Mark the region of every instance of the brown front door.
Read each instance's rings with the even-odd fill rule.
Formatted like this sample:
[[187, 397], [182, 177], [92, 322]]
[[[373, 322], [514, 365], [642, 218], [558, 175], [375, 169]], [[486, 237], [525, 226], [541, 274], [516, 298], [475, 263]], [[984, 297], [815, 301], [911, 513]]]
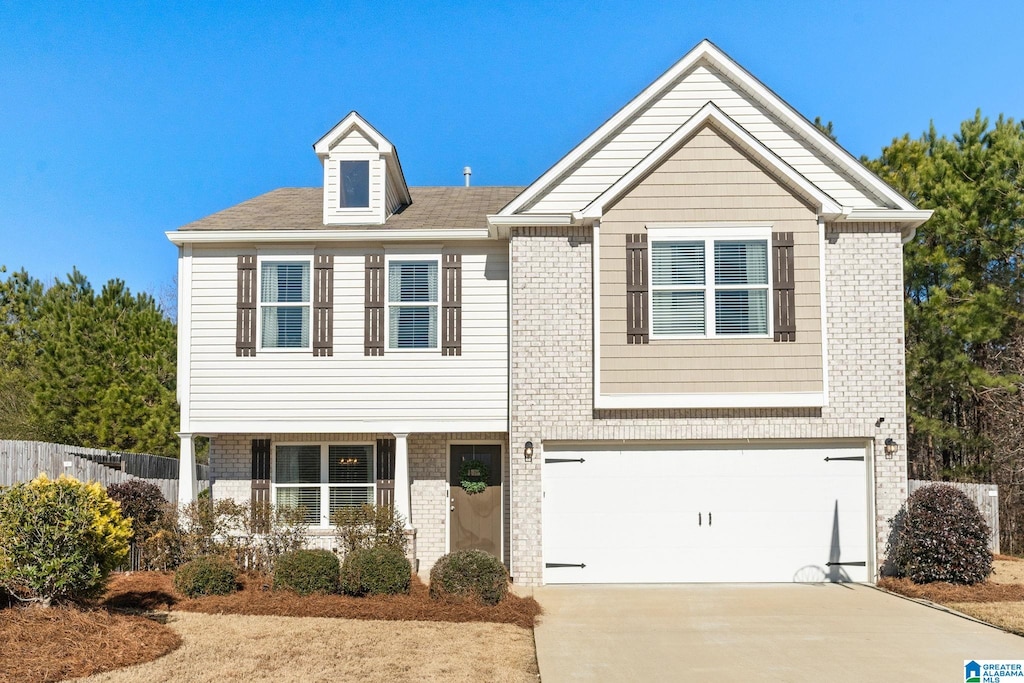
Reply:
[[[450, 446], [450, 550], [479, 549], [501, 558], [501, 538], [502, 462], [500, 445], [454, 444]], [[481, 493], [469, 494], [462, 486], [461, 475], [464, 463], [471, 463], [478, 460], [486, 471], [486, 487]]]

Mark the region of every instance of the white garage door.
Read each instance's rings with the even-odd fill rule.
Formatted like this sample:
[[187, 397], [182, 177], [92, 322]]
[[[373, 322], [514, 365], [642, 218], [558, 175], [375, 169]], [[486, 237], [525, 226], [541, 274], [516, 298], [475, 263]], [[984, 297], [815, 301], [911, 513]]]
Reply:
[[545, 446], [543, 473], [543, 546], [545, 583], [759, 582], [828, 581], [867, 581], [869, 556], [867, 470], [864, 447], [711, 448], [699, 449], [628, 446], [611, 449]]

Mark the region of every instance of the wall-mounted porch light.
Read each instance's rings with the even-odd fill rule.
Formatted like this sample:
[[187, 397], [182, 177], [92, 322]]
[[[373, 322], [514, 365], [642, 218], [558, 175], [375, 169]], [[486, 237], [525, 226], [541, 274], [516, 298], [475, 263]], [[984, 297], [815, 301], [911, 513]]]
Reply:
[[884, 442], [884, 453], [886, 459], [892, 459], [898, 449], [898, 444], [891, 438], [886, 438]]
[[527, 462], [532, 462], [533, 458], [534, 451], [534, 447], [532, 441], [526, 441], [524, 448], [524, 460]]

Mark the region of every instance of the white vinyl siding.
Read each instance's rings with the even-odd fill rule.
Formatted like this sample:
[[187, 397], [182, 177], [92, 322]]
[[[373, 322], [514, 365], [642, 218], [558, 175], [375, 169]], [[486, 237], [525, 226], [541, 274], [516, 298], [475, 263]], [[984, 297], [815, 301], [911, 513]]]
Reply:
[[[768, 239], [743, 235], [746, 230], [735, 233], [738, 238], [730, 238], [731, 228], [714, 231], [723, 238], [705, 237], [697, 229], [666, 232], [660, 229], [650, 229], [651, 251], [650, 265], [652, 338], [767, 336], [769, 332], [769, 286]], [[673, 235], [693, 233], [684, 240]]]
[[308, 349], [310, 344], [310, 262], [306, 260], [273, 261], [263, 260], [260, 264], [260, 327], [261, 349], [281, 349], [285, 348]]
[[273, 485], [276, 505], [302, 508], [305, 514], [305, 521], [314, 526], [329, 526], [330, 517], [336, 510], [374, 502], [374, 448], [370, 445], [338, 444], [284, 444], [275, 446], [274, 453]]
[[387, 350], [384, 356], [364, 357], [364, 256], [378, 246], [317, 247], [315, 252], [334, 255], [334, 356], [326, 358], [304, 353], [257, 352], [254, 358], [235, 357], [237, 253], [229, 248], [195, 248], [192, 264], [189, 403], [192, 429], [222, 429], [233, 424], [240, 431], [291, 433], [302, 432], [335, 432], [341, 426], [362, 432], [375, 423], [388, 433], [397, 421], [435, 430], [440, 420], [460, 423], [466, 431], [504, 431], [507, 424], [507, 244], [475, 241], [460, 246], [462, 258], [462, 356], [444, 356], [438, 353], [405, 353]]
[[389, 260], [387, 270], [388, 350], [408, 349], [438, 349], [438, 258], [412, 260], [406, 259]]
[[720, 73], [705, 66], [699, 66], [683, 76], [647, 109], [641, 112], [613, 136], [598, 150], [583, 160], [534, 204], [526, 209], [526, 213], [564, 213], [581, 210], [643, 159], [703, 106], [710, 101], [807, 179], [843, 205], [861, 208], [884, 208], [887, 204], [840, 170], [835, 163], [797, 137], [794, 132]]

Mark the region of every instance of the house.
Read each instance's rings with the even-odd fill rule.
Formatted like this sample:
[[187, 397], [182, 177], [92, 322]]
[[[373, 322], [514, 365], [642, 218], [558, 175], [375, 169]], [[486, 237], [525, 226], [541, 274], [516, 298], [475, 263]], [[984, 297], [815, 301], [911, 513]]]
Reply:
[[[408, 187], [393, 143], [356, 113], [351, 113], [313, 145], [324, 171], [322, 187], [278, 189], [167, 233], [179, 250], [179, 387], [183, 473], [194, 463], [194, 436], [209, 436], [212, 496], [303, 505], [319, 541], [330, 548], [330, 511], [366, 501], [392, 504], [406, 518], [421, 574], [448, 550], [477, 546], [504, 559], [516, 583], [872, 580], [880, 563], [888, 522], [906, 497], [902, 247], [927, 217], [710, 42], [704, 40], [528, 187]], [[467, 477], [487, 481], [485, 491], [470, 496], [459, 483]]]

